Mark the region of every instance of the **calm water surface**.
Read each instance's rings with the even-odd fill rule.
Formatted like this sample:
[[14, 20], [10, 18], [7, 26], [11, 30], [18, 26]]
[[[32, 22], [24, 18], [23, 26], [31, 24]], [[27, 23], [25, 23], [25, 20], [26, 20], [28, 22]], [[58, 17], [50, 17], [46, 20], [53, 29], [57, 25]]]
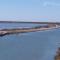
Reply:
[[29, 33], [19, 34], [11, 35], [7, 35], [3, 37], [0, 37], [0, 60], [54, 60], [54, 56], [56, 52], [57, 47], [60, 47], [60, 29], [56, 29], [48, 31], [35, 32]]
[[[22, 28], [27, 27], [33, 27], [38, 26], [43, 24], [30, 24], [26, 23], [28, 24], [24, 23], [0, 23], [0, 29], [4, 29], [8, 28], [6, 29], [11, 28], [17, 28], [21, 27], [19, 28], [24, 27]], [[44, 25], [46, 25], [45, 23]]]

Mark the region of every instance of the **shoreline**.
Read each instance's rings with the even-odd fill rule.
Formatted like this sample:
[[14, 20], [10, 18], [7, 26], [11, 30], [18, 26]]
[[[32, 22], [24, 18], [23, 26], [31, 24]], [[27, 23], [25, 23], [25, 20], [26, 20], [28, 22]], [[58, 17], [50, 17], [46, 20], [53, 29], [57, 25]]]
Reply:
[[30, 24], [28, 23], [32, 24], [30, 23], [35, 24], [59, 24], [60, 26], [60, 22], [46, 22], [34, 21], [9, 21], [5, 20], [7, 21], [0, 21], [0, 23], [26, 23]]
[[24, 33], [31, 32], [44, 31], [49, 30], [56, 29], [60, 28], [60, 26], [56, 27], [52, 27], [46, 28], [47, 27], [43, 28], [45, 27], [38, 28], [40, 27], [36, 28], [35, 27], [33, 28], [23, 28], [21, 29], [22, 28], [17, 29], [19, 28], [13, 29], [4, 29], [0, 30], [0, 35], [1, 37], [7, 35], [11, 34]]

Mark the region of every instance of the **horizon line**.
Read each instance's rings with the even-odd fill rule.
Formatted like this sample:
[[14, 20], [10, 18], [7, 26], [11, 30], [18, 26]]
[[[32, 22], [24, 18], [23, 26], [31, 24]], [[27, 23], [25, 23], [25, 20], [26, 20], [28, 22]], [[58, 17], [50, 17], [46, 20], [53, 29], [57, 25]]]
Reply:
[[0, 21], [0, 23], [28, 23], [39, 24], [60, 24], [60, 22], [56, 22], [50, 21], [51, 22], [47, 21], [48, 22], [44, 21], [43, 22], [41, 21]]

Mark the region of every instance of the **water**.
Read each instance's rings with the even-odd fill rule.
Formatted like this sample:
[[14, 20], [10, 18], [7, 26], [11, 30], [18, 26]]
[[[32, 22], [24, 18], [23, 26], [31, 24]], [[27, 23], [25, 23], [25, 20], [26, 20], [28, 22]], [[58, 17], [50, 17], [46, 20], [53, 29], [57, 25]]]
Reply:
[[[33, 27], [37, 26], [42, 25], [42, 24], [30, 24], [26, 23], [28, 24], [24, 23], [0, 23], [0, 29], [4, 29], [13, 28], [17, 28], [21, 27], [19, 28], [24, 27], [22, 28], [27, 27]], [[45, 24], [43, 24], [43, 25], [47, 25]]]
[[28, 33], [21, 34], [15, 35], [17, 34], [11, 35], [7, 35], [3, 37], [0, 37], [0, 60], [54, 60], [54, 58], [56, 51], [57, 48], [60, 47], [60, 29], [52, 29], [54, 30], [43, 31]]

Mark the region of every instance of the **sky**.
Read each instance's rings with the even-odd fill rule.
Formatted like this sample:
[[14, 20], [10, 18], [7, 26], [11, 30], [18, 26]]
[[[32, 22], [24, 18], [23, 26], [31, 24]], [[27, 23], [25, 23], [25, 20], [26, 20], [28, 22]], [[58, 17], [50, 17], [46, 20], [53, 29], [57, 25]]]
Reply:
[[59, 23], [60, 19], [60, 0], [0, 0], [0, 20], [6, 20], [10, 21], [8, 20], [13, 21], [11, 20], [15, 21], [13, 20], [20, 21], [52, 21], [57, 22], [58, 21]]

